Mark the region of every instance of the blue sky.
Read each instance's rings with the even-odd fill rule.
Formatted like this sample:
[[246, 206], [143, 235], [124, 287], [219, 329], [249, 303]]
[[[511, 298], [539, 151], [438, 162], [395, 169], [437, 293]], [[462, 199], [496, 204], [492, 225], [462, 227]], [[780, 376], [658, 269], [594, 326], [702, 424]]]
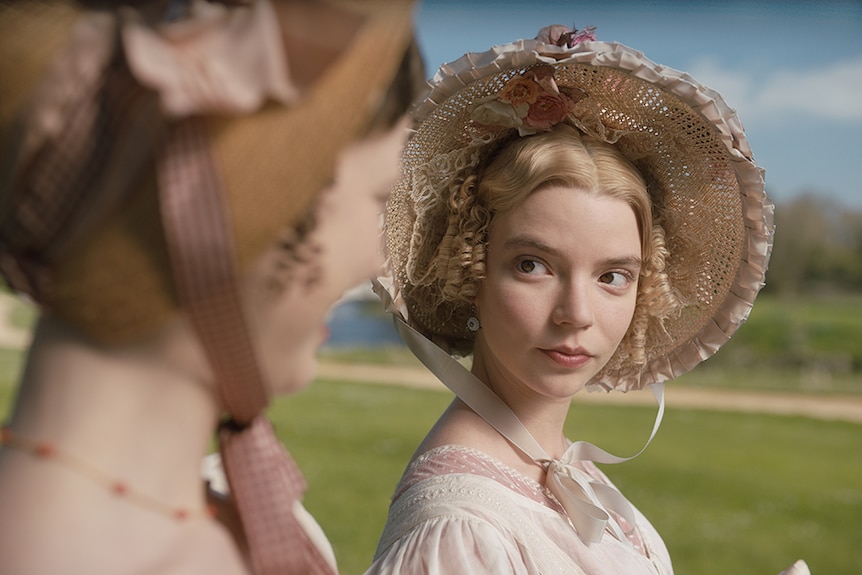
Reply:
[[594, 24], [600, 40], [620, 42], [643, 52], [655, 62], [691, 73], [698, 81], [720, 92], [741, 117], [758, 164], [767, 169], [767, 190], [776, 204], [807, 191], [815, 191], [853, 209], [862, 209], [862, 1], [763, 1], [637, 2], [629, 0], [595, 0], [588, 2], [553, 0], [424, 0], [417, 13], [418, 34], [430, 76], [441, 63], [453, 61], [468, 51], [484, 51], [493, 45], [533, 36], [542, 26], [559, 23], [580, 28]]

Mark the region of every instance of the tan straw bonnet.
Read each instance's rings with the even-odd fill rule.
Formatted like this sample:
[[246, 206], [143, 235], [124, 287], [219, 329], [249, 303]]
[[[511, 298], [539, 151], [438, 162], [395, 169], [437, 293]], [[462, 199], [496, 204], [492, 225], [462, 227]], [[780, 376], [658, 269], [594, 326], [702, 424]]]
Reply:
[[[277, 78], [250, 88], [250, 82], [264, 67], [279, 68], [283, 54], [266, 41], [282, 41], [273, 9], [267, 1], [228, 2], [229, 10], [217, 3], [189, 2], [215, 29], [225, 13], [238, 14], [237, 3], [257, 12], [244, 38], [226, 38], [222, 45], [250, 51], [259, 43], [261, 58], [251, 54], [251, 69], [234, 70], [236, 102], [209, 101], [208, 96], [222, 96], [231, 84], [214, 77], [212, 90], [191, 107], [169, 100], [171, 82], [181, 83], [192, 76], [182, 69], [173, 77], [155, 77], [147, 72], [163, 65], [137, 10], [100, 4], [89, 10], [72, 1], [3, 1], [0, 7], [0, 152], [0, 268], [12, 286], [33, 298], [46, 310], [102, 341], [118, 342], [137, 337], [155, 328], [180, 307], [159, 215], [157, 161], [162, 139], [176, 120], [199, 115], [225, 193], [237, 269], [241, 270], [285, 229], [306, 215], [316, 194], [330, 182], [338, 152], [363, 132], [404, 55], [412, 30], [412, 3], [405, 1], [329, 1], [335, 9], [349, 11], [360, 24], [352, 36], [333, 35], [328, 43], [342, 52], [305, 94], [296, 95]], [[57, 167], [45, 168], [43, 147], [79, 154], [80, 158]], [[88, 126], [79, 111], [81, 102], [98, 97], [95, 114], [105, 113]], [[205, 57], [206, 72], [219, 73], [222, 59]], [[180, 22], [171, 38], [200, 31], [183, 29]], [[129, 3], [145, 14], [146, 2]]]
[[[421, 279], [444, 233], [450, 192], [478, 167], [499, 142], [514, 135], [515, 127], [499, 128], [506, 121], [530, 134], [526, 108], [491, 109], [487, 102], [499, 102], [503, 87], [529, 70], [551, 72], [560, 91], [567, 94], [568, 108], [560, 119], [617, 147], [643, 174], [656, 209], [662, 212], [670, 255], [666, 267], [673, 288], [685, 306], [680, 314], [650, 326], [646, 334], [645, 365], [634, 365], [618, 352], [588, 386], [594, 388], [629, 390], [672, 379], [712, 355], [745, 320], [764, 279], [773, 239], [773, 206], [765, 195], [763, 171], [755, 165], [738, 116], [718, 94], [681, 72], [655, 64], [639, 52], [620, 44], [594, 41], [591, 29], [561, 36], [559, 25], [543, 29], [538, 38], [497, 46], [484, 53], [470, 53], [440, 68], [430, 84], [430, 91], [414, 111], [416, 127], [403, 155], [403, 174], [394, 189], [386, 213], [386, 242], [392, 277], [382, 283], [393, 300], [392, 308], [414, 328], [452, 354], [471, 351], [473, 335], [467, 328], [470, 304], [445, 301], [438, 286]], [[491, 111], [496, 121], [486, 120]]]

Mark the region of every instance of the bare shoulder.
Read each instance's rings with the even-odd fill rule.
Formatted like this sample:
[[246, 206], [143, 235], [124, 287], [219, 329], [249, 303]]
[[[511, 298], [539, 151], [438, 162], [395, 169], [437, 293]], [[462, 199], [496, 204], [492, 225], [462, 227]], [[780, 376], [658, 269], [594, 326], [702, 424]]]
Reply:
[[216, 575], [250, 575], [250, 570], [241, 556], [228, 531], [213, 521], [201, 521], [177, 539], [166, 559], [171, 568], [161, 571], [167, 575], [178, 575], [190, 573], [204, 573]]
[[93, 575], [117, 575], [125, 573], [158, 573], [167, 575], [195, 573], [204, 573], [216, 575], [249, 575], [249, 571], [227, 532], [213, 521], [196, 521], [179, 530], [162, 527], [161, 531], [141, 530], [132, 525], [120, 523], [95, 525], [91, 522], [82, 521], [79, 515], [69, 517], [62, 513], [53, 513], [53, 521], [41, 522], [41, 529], [22, 529], [22, 524], [10, 525], [0, 518], [0, 573], [14, 573], [18, 575], [40, 575], [46, 573], [87, 573]]
[[544, 471], [510, 443], [497, 431], [461, 401], [456, 399], [443, 414], [427, 435], [416, 451], [414, 457], [438, 447], [449, 445], [455, 445], [472, 448], [482, 452], [517, 470], [528, 477], [540, 482], [544, 481]]
[[488, 424], [456, 398], [444, 412], [423, 440], [416, 452], [417, 455], [438, 447], [449, 445], [457, 445], [479, 449], [493, 439], [488, 432], [489, 428]]

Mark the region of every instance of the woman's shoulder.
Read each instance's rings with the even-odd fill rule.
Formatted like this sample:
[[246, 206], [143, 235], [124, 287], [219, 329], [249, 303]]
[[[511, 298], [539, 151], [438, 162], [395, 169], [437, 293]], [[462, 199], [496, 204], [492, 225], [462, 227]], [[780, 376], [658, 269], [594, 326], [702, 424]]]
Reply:
[[[561, 572], [580, 573], [572, 559], [566, 555], [555, 541], [555, 533], [568, 533], [569, 525], [561, 514], [523, 494], [517, 487], [517, 473], [475, 448], [446, 444], [418, 455], [405, 475], [404, 488], [393, 501], [372, 567], [367, 573], [377, 575], [409, 572], [433, 575], [453, 572], [519, 574], [550, 572], [549, 566], [566, 566]], [[543, 489], [531, 484], [530, 489]]]
[[199, 522], [198, 529], [189, 530], [182, 538], [177, 538], [173, 556], [178, 557], [175, 570], [177, 574], [196, 572], [226, 575], [248, 575], [245, 563], [228, 531], [215, 521]]
[[436, 449], [451, 446], [462, 446], [486, 461], [490, 459], [509, 470], [514, 470], [521, 476], [528, 477], [538, 484], [544, 481], [544, 470], [513, 445], [495, 429], [457, 398], [441, 417], [417, 449], [417, 454], [432, 452]]
[[425, 575], [442, 575], [450, 573], [496, 573], [503, 574], [526, 573], [524, 555], [522, 547], [510, 531], [485, 519], [465, 513], [439, 515], [416, 522], [414, 517], [405, 517], [403, 522], [393, 521], [391, 517], [382, 535], [374, 561], [365, 575], [393, 575], [403, 573], [421, 573]]
[[[43, 526], [52, 524], [52, 528], [26, 532], [20, 536], [0, 537], [0, 573], [67, 573], [112, 574], [152, 572], [168, 575], [192, 573], [210, 573], [214, 575], [249, 575], [245, 564], [228, 533], [212, 520], [191, 520], [181, 529], [170, 526], [160, 532], [149, 529], [139, 530], [130, 524], [97, 522], [93, 524], [82, 524], [78, 515], [73, 516], [78, 520], [70, 523], [62, 513], [54, 513], [54, 521], [45, 522]], [[75, 524], [77, 528], [70, 530], [60, 526]], [[34, 546], [39, 547], [43, 552], [33, 553]]]

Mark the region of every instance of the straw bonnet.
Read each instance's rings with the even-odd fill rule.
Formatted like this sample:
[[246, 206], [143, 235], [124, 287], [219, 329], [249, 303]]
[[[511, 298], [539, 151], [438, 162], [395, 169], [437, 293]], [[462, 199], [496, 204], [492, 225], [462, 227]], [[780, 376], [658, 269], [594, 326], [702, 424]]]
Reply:
[[[237, 271], [241, 270], [284, 230], [306, 216], [318, 191], [330, 182], [339, 151], [348, 143], [361, 136], [394, 75], [412, 35], [412, 3], [333, 0], [304, 3], [328, 6], [356, 24], [349, 35], [334, 27], [325, 47], [336, 54], [304, 93], [291, 82], [274, 5], [265, 0], [221, 4], [201, 1], [130, 3], [133, 7], [95, 3], [93, 9], [71, 1], [26, 2], [5, 0], [0, 7], [0, 83], [3, 87], [0, 117], [0, 269], [10, 285], [38, 302], [43, 309], [102, 341], [119, 342], [145, 335], [182, 307], [173, 276], [158, 200], [165, 138], [179, 122], [196, 118], [199, 135], [205, 139], [223, 192]], [[194, 25], [181, 21], [153, 25], [147, 10], [179, 5], [197, 13]], [[186, 58], [180, 53], [196, 42], [200, 50]]]
[[[569, 32], [559, 25], [543, 29], [537, 38], [494, 47], [484, 53], [469, 53], [438, 70], [425, 97], [414, 110], [416, 128], [404, 152], [402, 174], [391, 195], [384, 220], [390, 277], [381, 279], [384, 299], [410, 326], [448, 352], [458, 355], [471, 352], [474, 335], [466, 325], [471, 312], [469, 303], [445, 301], [437, 284], [423, 277], [445, 232], [450, 192], [474, 172], [498, 145], [518, 131], [524, 137], [562, 121], [617, 147], [644, 176], [655, 210], [661, 210], [669, 254], [666, 270], [675, 293], [685, 305], [679, 314], [648, 326], [644, 365], [635, 365], [618, 351], [587, 388], [631, 390], [672, 379], [715, 353], [743, 323], [764, 280], [773, 240], [773, 206], [765, 195], [763, 171], [755, 165], [738, 116], [717, 93], [683, 73], [653, 63], [641, 53], [624, 45], [596, 41], [591, 29]], [[552, 77], [564, 101], [562, 111], [551, 105], [543, 110], [529, 103], [530, 94], [512, 92], [522, 79]]]

